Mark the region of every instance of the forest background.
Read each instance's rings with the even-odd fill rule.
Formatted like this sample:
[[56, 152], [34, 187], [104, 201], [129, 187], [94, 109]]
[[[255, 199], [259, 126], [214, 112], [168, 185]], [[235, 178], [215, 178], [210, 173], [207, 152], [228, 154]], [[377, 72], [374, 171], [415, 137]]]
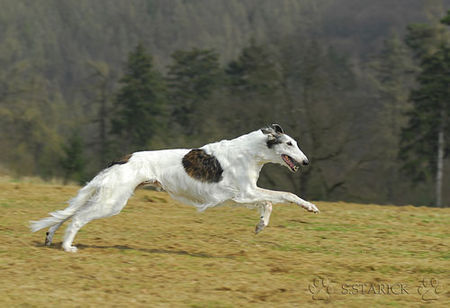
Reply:
[[[449, 52], [448, 0], [222, 0], [167, 1], [163, 0], [79, 0], [75, 1], [39, 0], [0, 0], [0, 172], [15, 177], [38, 176], [48, 180], [57, 178], [84, 183], [114, 159], [134, 151], [175, 147], [197, 147], [216, 140], [232, 138], [272, 123], [279, 123], [288, 134], [295, 138], [312, 163], [298, 175], [272, 164], [263, 168], [259, 185], [295, 192], [310, 200], [335, 200], [387, 204], [450, 205], [449, 152], [450, 143]], [[443, 195], [437, 198], [437, 187]]]

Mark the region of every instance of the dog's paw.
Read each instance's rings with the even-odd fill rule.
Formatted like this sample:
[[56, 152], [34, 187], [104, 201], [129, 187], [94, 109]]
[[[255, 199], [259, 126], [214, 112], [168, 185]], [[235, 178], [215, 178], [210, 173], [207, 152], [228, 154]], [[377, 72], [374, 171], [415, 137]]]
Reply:
[[262, 231], [265, 227], [265, 225], [263, 219], [261, 219], [259, 223], [256, 226], [255, 230], [255, 234], [257, 234]]
[[313, 204], [309, 202], [303, 206], [303, 208], [310, 212], [317, 213], [319, 213], [320, 212], [318, 208]]
[[78, 250], [76, 246], [63, 246], [64, 251], [69, 252], [75, 253]]
[[50, 246], [52, 242], [52, 237], [51, 237], [49, 232], [47, 232], [46, 235], [45, 242], [45, 246]]

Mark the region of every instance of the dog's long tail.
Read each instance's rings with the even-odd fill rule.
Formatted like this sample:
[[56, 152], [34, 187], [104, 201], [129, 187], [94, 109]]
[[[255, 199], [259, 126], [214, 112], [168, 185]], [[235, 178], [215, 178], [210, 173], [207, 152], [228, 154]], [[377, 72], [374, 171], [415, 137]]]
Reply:
[[92, 197], [96, 193], [97, 189], [96, 185], [92, 181], [81, 189], [75, 197], [69, 201], [69, 205], [67, 208], [50, 213], [50, 216], [37, 221], [30, 221], [30, 227], [32, 232], [35, 232], [41, 229], [53, 226], [64, 221], [68, 219], [75, 214], [75, 212], [88, 202]]

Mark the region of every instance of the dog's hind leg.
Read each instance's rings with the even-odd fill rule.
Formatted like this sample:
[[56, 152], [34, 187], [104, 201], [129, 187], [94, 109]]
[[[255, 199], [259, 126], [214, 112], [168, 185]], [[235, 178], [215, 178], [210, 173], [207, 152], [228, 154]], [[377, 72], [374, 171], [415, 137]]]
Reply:
[[267, 201], [263, 202], [261, 202], [261, 214], [259, 223], [256, 226], [255, 230], [255, 234], [257, 234], [263, 230], [269, 223], [270, 217], [272, 210], [272, 203]]
[[46, 246], [50, 246], [52, 242], [53, 238], [54, 235], [57, 230], [62, 224], [70, 218], [70, 216], [59, 223], [49, 228], [48, 232], [46, 233], [45, 244]]
[[73, 241], [77, 233], [81, 228], [83, 226], [93, 219], [85, 220], [81, 219], [78, 217], [74, 217], [68, 227], [67, 227], [62, 246], [65, 251], [70, 252], [76, 252], [77, 248], [74, 246], [72, 246]]
[[106, 213], [102, 211], [101, 205], [95, 203], [92, 207], [88, 208], [83, 211], [81, 211], [73, 216], [72, 220], [68, 227], [67, 227], [62, 246], [63, 249], [68, 252], [76, 252], [77, 248], [74, 246], [72, 244], [76, 235], [81, 228], [88, 223], [93, 220], [105, 217], [111, 216], [114, 214], [106, 211]]
[[84, 225], [93, 220], [112, 216], [118, 214], [123, 209], [132, 193], [132, 192], [119, 190], [108, 194], [108, 192], [104, 192], [108, 198], [100, 197], [89, 205], [73, 215], [72, 220], [66, 230], [66, 232], [62, 246], [65, 251], [72, 252], [76, 252], [77, 248], [71, 245], [77, 233]]
[[67, 228], [65, 236], [63, 242], [62, 246], [65, 251], [70, 252], [76, 252], [77, 248], [74, 246], [72, 246], [72, 243], [77, 233], [80, 229], [80, 228], [90, 221], [83, 221], [75, 217], [72, 221]]

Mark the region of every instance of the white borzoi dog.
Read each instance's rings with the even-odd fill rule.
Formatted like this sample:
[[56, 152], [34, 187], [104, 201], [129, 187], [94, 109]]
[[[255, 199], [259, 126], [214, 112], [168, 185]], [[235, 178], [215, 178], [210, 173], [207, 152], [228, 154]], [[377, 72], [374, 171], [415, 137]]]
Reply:
[[76, 252], [77, 248], [72, 245], [76, 233], [86, 224], [92, 220], [119, 214], [136, 188], [141, 185], [150, 185], [161, 187], [174, 198], [188, 204], [194, 205], [201, 211], [211, 207], [227, 204], [235, 204], [261, 208], [260, 222], [256, 226], [256, 234], [268, 225], [273, 203], [294, 203], [311, 212], [318, 213], [317, 207], [311, 203], [303, 200], [294, 194], [287, 192], [273, 191], [257, 187], [257, 182], [262, 166], [267, 163], [276, 163], [284, 165], [295, 173], [300, 165], [308, 165], [308, 159], [299, 148], [295, 140], [284, 133], [280, 125], [274, 124], [234, 139], [211, 143], [197, 149], [175, 149], [137, 152], [111, 163], [109, 167], [102, 171], [78, 192], [77, 196], [70, 200], [68, 208], [50, 213], [50, 217], [31, 222], [31, 228], [33, 232], [49, 227], [44, 244], [50, 245], [57, 229], [68, 219], [72, 219], [66, 231], [62, 246], [65, 251]]

